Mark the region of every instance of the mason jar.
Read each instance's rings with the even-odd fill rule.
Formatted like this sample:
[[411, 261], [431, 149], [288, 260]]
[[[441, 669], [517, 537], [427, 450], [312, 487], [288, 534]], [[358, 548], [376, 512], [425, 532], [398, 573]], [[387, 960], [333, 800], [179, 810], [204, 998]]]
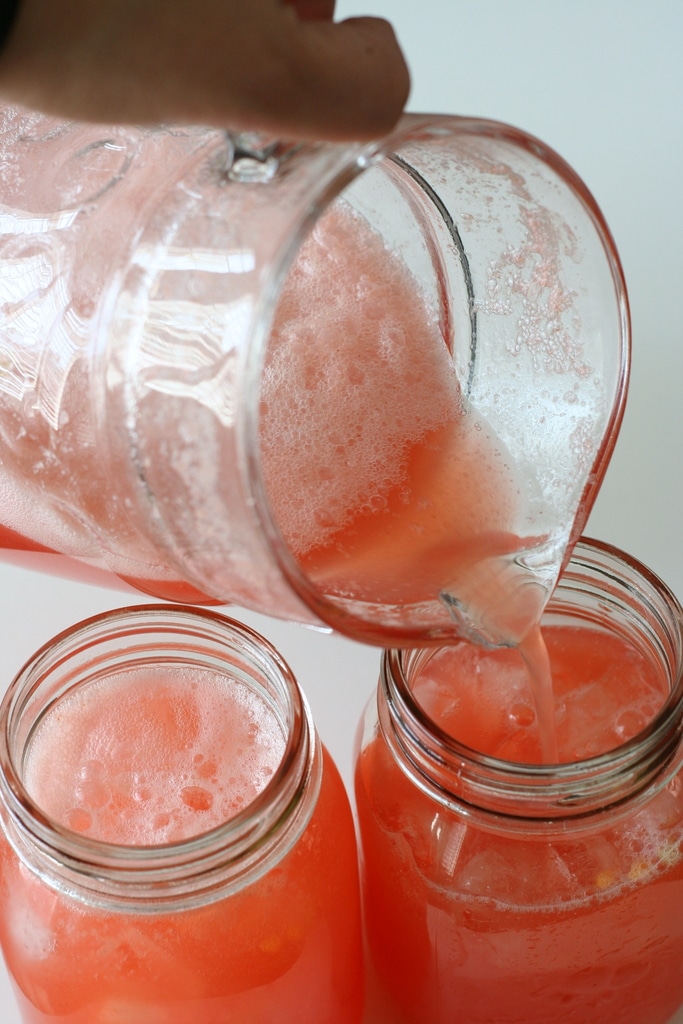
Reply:
[[24, 666], [7, 691], [0, 715], [0, 942], [25, 1024], [221, 1024], [229, 1020], [266, 1024], [358, 1024], [362, 1014], [363, 984], [357, 855], [352, 817], [343, 782], [318, 738], [305, 701], [289, 668], [269, 643], [247, 627], [211, 612], [152, 605], [114, 611], [82, 622], [51, 640]]
[[628, 369], [629, 323], [625, 285], [615, 245], [594, 198], [572, 169], [546, 145], [516, 128], [492, 122], [439, 115], [407, 115], [391, 136], [368, 144], [310, 144], [182, 126], [151, 129], [66, 123], [29, 111], [3, 107], [0, 140], [3, 192], [0, 213], [0, 550], [3, 558], [49, 571], [122, 581], [158, 598], [194, 603], [229, 603], [339, 631], [384, 646], [436, 643], [473, 631], [494, 642], [519, 636], [540, 611], [592, 504], [621, 420]]
[[387, 651], [383, 657], [378, 691], [365, 719], [356, 768], [356, 790], [360, 828], [363, 894], [376, 1010], [369, 1019], [384, 1024], [665, 1024], [683, 1003], [683, 786], [682, 753], [683, 707], [681, 607], [666, 585], [631, 557], [605, 544], [584, 540], [579, 543], [541, 620], [552, 671], [559, 763], [544, 761], [526, 669], [515, 649], [486, 651], [463, 642], [438, 650]]

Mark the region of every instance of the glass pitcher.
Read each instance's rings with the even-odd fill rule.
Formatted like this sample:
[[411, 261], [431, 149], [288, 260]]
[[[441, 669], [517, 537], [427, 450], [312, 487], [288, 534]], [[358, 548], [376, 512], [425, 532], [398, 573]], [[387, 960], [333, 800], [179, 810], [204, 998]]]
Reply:
[[6, 559], [81, 576], [111, 574], [156, 597], [194, 602], [233, 603], [384, 645], [426, 645], [466, 634], [492, 644], [514, 642], [537, 620], [587, 516], [611, 453], [623, 410], [629, 355], [629, 323], [625, 285], [614, 243], [592, 196], [570, 167], [544, 144], [509, 125], [449, 116], [407, 115], [391, 136], [371, 144], [303, 145], [200, 128], [143, 129], [65, 124], [32, 112], [5, 108], [0, 123], [0, 546]]

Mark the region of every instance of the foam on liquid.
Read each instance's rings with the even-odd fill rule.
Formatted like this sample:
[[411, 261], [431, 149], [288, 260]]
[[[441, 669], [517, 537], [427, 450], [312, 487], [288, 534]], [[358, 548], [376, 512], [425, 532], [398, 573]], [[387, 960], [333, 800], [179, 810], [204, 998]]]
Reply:
[[550, 760], [547, 735], [543, 737], [544, 728], [554, 725], [556, 747], [552, 760], [571, 762], [604, 753], [631, 739], [650, 722], [668, 696], [667, 682], [640, 651], [620, 638], [592, 628], [550, 626], [538, 631], [538, 645], [544, 645], [548, 658], [545, 695], [540, 701], [530, 685], [528, 666], [517, 648], [486, 650], [466, 643], [443, 648], [434, 654], [416, 679], [413, 691], [416, 700], [439, 725], [457, 740], [477, 750], [510, 761], [537, 763]]
[[[387, 492], [401, 481], [403, 455], [408, 446], [450, 421], [461, 408], [460, 390], [435, 316], [404, 266], [362, 219], [344, 208], [334, 209], [319, 222], [302, 249], [286, 282], [277, 311], [264, 374], [261, 441], [267, 477], [279, 524], [295, 553], [302, 554], [347, 525], [361, 507], [379, 510], [385, 505]], [[288, 493], [287, 483], [297, 480], [296, 495]]]
[[461, 604], [489, 612], [497, 631], [526, 631], [537, 609], [524, 609], [520, 623], [508, 623], [508, 591], [517, 584], [504, 572], [516, 553], [538, 541], [517, 536], [522, 493], [510, 457], [485, 421], [469, 408], [463, 396], [438, 315], [406, 266], [360, 217], [340, 206], [324, 216], [305, 243], [286, 283], [277, 312], [263, 376], [261, 414], [261, 446], [264, 475], [275, 520], [305, 573], [325, 594], [402, 608], [454, 594]]
[[127, 845], [155, 845], [188, 838], [214, 828], [238, 814], [263, 790], [283, 757], [285, 742], [281, 726], [272, 708], [246, 684], [201, 668], [158, 666], [121, 672], [74, 691], [49, 710], [36, 728], [26, 758], [24, 783], [31, 796], [46, 813], [66, 826], [97, 839]]

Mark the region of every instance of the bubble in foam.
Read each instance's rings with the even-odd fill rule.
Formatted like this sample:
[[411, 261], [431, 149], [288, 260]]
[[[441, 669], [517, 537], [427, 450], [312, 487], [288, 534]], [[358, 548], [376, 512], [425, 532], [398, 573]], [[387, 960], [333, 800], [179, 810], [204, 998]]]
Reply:
[[72, 830], [78, 832], [88, 832], [92, 825], [92, 818], [91, 814], [81, 807], [75, 807], [68, 810], [64, 817], [64, 823]]
[[75, 796], [78, 802], [81, 806], [95, 809], [106, 804], [110, 797], [110, 790], [104, 783], [96, 780], [85, 780], [77, 785], [75, 789]]
[[183, 803], [192, 810], [197, 811], [205, 811], [210, 810], [213, 804], [213, 795], [211, 791], [202, 786], [185, 786], [180, 791], [180, 797]]
[[[457, 380], [435, 314], [410, 272], [363, 219], [340, 202], [323, 216], [304, 245], [284, 287], [274, 321], [262, 379], [261, 436], [264, 475], [276, 520], [294, 553], [304, 553], [353, 516], [365, 494], [364, 504], [382, 503], [388, 489], [401, 483], [405, 449], [450, 420], [461, 402]], [[290, 501], [290, 480], [296, 479], [300, 501]]]
[[101, 761], [93, 760], [88, 760], [83, 764], [80, 774], [82, 779], [88, 781], [95, 780], [99, 780], [103, 777], [104, 771], [104, 766]]
[[212, 829], [247, 806], [264, 788], [283, 757], [285, 740], [274, 710], [244, 682], [201, 669], [158, 666], [115, 674], [68, 695], [39, 723], [29, 748], [24, 781], [32, 797], [46, 812], [69, 827], [102, 840], [133, 845], [174, 841]]

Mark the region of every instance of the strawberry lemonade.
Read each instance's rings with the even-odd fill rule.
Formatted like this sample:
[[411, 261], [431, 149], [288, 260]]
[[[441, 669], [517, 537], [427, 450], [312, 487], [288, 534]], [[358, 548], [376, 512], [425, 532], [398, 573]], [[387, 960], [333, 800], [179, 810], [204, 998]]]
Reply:
[[[39, 712], [40, 687], [28, 701], [34, 720], [19, 727], [28, 741], [21, 755], [21, 789], [30, 803], [29, 819], [6, 810], [2, 851], [1, 940], [25, 1024], [222, 1024], [245, 1021], [258, 1024], [358, 1024], [363, 992], [355, 838], [347, 798], [335, 767], [306, 726], [307, 714], [289, 679], [278, 703], [272, 680], [281, 667], [275, 654], [255, 635], [222, 619], [151, 608], [90, 621], [77, 635], [119, 631], [111, 661], [97, 647], [69, 678], [64, 671]], [[206, 631], [239, 649], [230, 666], [217, 646], [207, 655]], [[177, 624], [174, 636], [168, 634], [169, 617]]]
[[[551, 672], [559, 765], [547, 765], [527, 667], [517, 649], [486, 650], [463, 642], [434, 652], [390, 653], [385, 659], [379, 697], [379, 725], [370, 713], [357, 765], [356, 788], [362, 847], [365, 909], [378, 1003], [372, 1024], [601, 1024], [665, 1024], [683, 1001], [683, 797], [680, 738], [682, 708], [680, 622], [675, 601], [609, 551], [580, 544], [578, 561], [592, 564], [592, 595], [573, 558], [542, 626]], [[642, 600], [642, 621], [632, 616], [634, 598], [620, 589], [625, 580]]]

